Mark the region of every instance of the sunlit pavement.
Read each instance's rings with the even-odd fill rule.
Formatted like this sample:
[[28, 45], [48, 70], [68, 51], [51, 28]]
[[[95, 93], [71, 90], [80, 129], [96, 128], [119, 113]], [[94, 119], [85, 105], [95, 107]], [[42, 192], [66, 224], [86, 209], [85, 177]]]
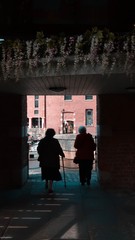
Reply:
[[55, 240], [64, 239], [93, 240], [135, 240], [135, 192], [110, 190], [102, 190], [98, 184], [96, 171], [93, 171], [92, 176], [91, 187], [80, 185], [78, 175], [78, 169], [73, 169], [65, 168], [63, 173], [63, 168], [61, 168], [61, 173], [63, 177], [63, 181], [57, 182], [54, 183], [54, 194], [47, 194], [47, 192], [44, 188], [44, 183], [41, 179], [40, 169], [37, 164], [31, 163], [31, 167], [29, 173], [29, 178], [27, 184], [22, 189], [14, 190], [6, 190], [0, 191], [0, 202], [1, 206], [0, 215], [0, 239], [29, 240]]

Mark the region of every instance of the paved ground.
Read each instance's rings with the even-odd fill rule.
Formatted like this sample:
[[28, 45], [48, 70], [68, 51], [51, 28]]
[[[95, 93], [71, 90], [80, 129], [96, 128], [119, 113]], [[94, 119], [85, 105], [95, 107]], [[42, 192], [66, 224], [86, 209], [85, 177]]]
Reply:
[[101, 189], [98, 183], [96, 174], [93, 170], [91, 187], [85, 186], [80, 186], [78, 175], [78, 170], [65, 169], [66, 177], [66, 189], [63, 181], [55, 183], [54, 188], [55, 193], [52, 195], [48, 195], [44, 188], [44, 183], [41, 179], [39, 167], [31, 162], [30, 173], [28, 183], [21, 189], [0, 191], [0, 239], [27, 240], [55, 240], [64, 239], [93, 240], [135, 240], [135, 192], [106, 190]]

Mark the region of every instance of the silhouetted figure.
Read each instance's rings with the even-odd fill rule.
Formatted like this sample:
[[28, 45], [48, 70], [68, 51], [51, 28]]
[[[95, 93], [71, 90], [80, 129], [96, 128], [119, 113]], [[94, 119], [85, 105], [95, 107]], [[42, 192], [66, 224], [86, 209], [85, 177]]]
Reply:
[[68, 133], [68, 125], [69, 124], [65, 123], [65, 133]]
[[58, 181], [62, 180], [61, 174], [59, 170], [60, 168], [60, 156], [65, 157], [64, 153], [58, 140], [54, 138], [55, 133], [56, 134], [54, 129], [50, 128], [49, 127], [46, 131], [45, 136], [43, 139], [41, 139], [38, 145], [37, 150], [39, 156], [38, 160], [40, 161], [41, 172], [42, 176], [42, 180], [46, 180], [46, 189], [48, 186], [48, 192], [51, 193], [53, 192], [53, 181]]
[[80, 181], [82, 185], [85, 185], [85, 182], [87, 182], [87, 185], [90, 185], [91, 175], [91, 173], [93, 165], [94, 156], [94, 152], [96, 149], [96, 145], [91, 134], [90, 133], [86, 133], [86, 129], [84, 126], [80, 126], [79, 129], [79, 133], [76, 137], [74, 145], [75, 148], [77, 149], [76, 154], [77, 159], [79, 159], [79, 173]]

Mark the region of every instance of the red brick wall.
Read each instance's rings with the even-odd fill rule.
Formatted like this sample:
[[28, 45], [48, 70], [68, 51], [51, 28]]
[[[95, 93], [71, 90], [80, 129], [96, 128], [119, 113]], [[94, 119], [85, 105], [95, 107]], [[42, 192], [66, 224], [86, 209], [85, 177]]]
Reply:
[[[35, 103], [35, 96], [31, 95], [27, 97], [27, 116], [28, 118], [32, 118], [35, 117], [33, 118], [39, 117], [44, 118], [45, 116], [45, 96], [39, 96], [39, 107], [37, 108], [33, 107], [35, 106], [34, 101]], [[39, 110], [39, 114], [38, 115], [34, 114], [34, 110]]]
[[70, 111], [75, 113], [75, 116], [71, 113], [65, 113], [64, 115], [64, 119], [67, 120], [73, 120], [75, 124], [75, 128], [76, 132], [78, 131], [78, 127], [81, 125], [85, 125], [85, 109], [93, 109], [93, 126], [88, 126], [87, 128], [88, 132], [90, 132], [94, 135], [96, 135], [96, 95], [95, 97], [94, 95], [92, 100], [85, 100], [85, 96], [72, 96], [72, 100], [66, 101], [65, 102], [64, 97], [63, 95], [61, 96], [39, 96], [39, 102], [40, 104], [38, 110], [39, 110], [39, 114], [38, 115], [34, 115], [34, 96], [28, 96], [27, 99], [27, 117], [29, 118], [38, 117], [45, 118], [45, 127], [47, 128], [51, 127], [55, 129], [56, 133], [60, 133], [61, 125], [61, 113], [63, 109], [66, 111]]
[[46, 128], [51, 127], [55, 128], [57, 133], [59, 133], [61, 125], [61, 113], [63, 109], [66, 111], [70, 111], [75, 113], [75, 115], [67, 113], [64, 114], [64, 119], [67, 120], [74, 120], [76, 132], [78, 131], [78, 127], [81, 125], [85, 125], [85, 109], [93, 109], [93, 116], [94, 120], [93, 122], [93, 126], [91, 126], [87, 127], [89, 132], [90, 132], [94, 135], [96, 135], [96, 96], [93, 97], [93, 100], [88, 101], [85, 100], [85, 96], [72, 96], [72, 100], [70, 101], [66, 101], [64, 100], [64, 96], [46, 96], [46, 121]]

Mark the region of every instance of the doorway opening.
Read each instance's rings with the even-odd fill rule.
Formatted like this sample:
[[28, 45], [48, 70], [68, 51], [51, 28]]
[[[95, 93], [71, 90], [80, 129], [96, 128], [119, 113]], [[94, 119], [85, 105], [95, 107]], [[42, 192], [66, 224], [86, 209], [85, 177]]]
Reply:
[[[54, 128], [56, 132], [55, 136], [59, 141], [65, 153], [65, 159], [64, 163], [67, 171], [78, 171], [78, 167], [73, 163], [73, 159], [75, 155], [74, 141], [77, 134], [78, 134], [78, 130], [79, 126], [84, 125], [89, 133], [91, 133], [96, 142], [96, 132], [97, 124], [96, 120], [97, 116], [97, 105], [96, 96], [89, 97], [83, 96], [78, 95], [78, 96], [73, 95], [70, 99], [65, 98], [64, 95], [46, 96], [38, 95], [38, 107], [36, 104], [36, 111], [38, 111], [38, 116], [35, 116], [36, 112], [35, 111], [35, 96], [27, 96], [27, 109], [28, 129], [29, 137], [32, 141], [29, 150], [29, 170], [30, 174], [34, 174], [40, 173], [41, 169], [39, 167], [39, 163], [37, 160], [38, 156], [37, 149], [38, 144], [41, 138], [45, 137], [45, 132], [47, 128]], [[95, 150], [95, 158], [93, 164], [93, 169], [94, 177], [97, 172], [97, 153]]]

